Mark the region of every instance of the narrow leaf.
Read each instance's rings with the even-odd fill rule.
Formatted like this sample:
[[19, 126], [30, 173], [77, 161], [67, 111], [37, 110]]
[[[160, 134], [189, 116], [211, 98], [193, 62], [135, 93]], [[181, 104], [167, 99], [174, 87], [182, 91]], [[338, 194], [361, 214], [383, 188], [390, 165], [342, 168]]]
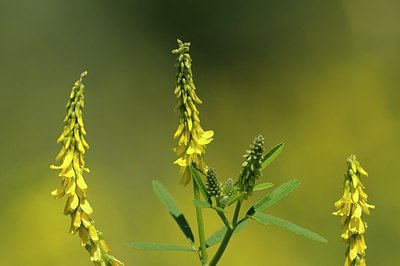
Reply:
[[[227, 229], [225, 226], [223, 227], [211, 235], [206, 241], [206, 246], [209, 247], [210, 247], [221, 242], [222, 242], [227, 230]], [[248, 224], [248, 222], [249, 221], [245, 220], [239, 224], [236, 228], [233, 234], [234, 235], [239, 232], [243, 230]]]
[[262, 190], [267, 189], [273, 186], [273, 183], [259, 183], [261, 184], [257, 184], [253, 189], [253, 191], [258, 191]]
[[226, 210], [220, 207], [216, 206], [211, 206], [211, 208], [219, 212], [225, 213], [226, 211]]
[[285, 143], [280, 143], [271, 149], [263, 156], [262, 160], [261, 171], [267, 167], [281, 152], [283, 148], [284, 144]]
[[165, 187], [157, 180], [153, 180], [152, 185], [153, 183], [153, 189], [155, 193], [158, 197], [162, 203], [172, 215], [177, 216], [181, 215], [182, 213], [171, 195]]
[[193, 198], [192, 202], [194, 206], [201, 208], [211, 208], [211, 206], [206, 202], [200, 200], [194, 199]]
[[253, 218], [260, 223], [265, 225], [270, 223], [280, 227], [296, 234], [309, 238], [309, 239], [321, 242], [327, 242], [327, 240], [321, 236], [309, 230], [294, 224], [288, 221], [269, 215], [262, 213], [255, 212], [252, 216], [249, 217]]
[[180, 210], [175, 201], [171, 195], [168, 191], [159, 181], [155, 180], [153, 180], [153, 188], [155, 193], [158, 197], [162, 203], [167, 209], [177, 223], [180, 228], [188, 240], [192, 243], [194, 243], [194, 236], [190, 227], [186, 219]]
[[177, 245], [169, 244], [156, 243], [148, 242], [134, 242], [136, 243], [132, 243], [128, 244], [128, 247], [142, 250], [146, 250], [165, 251], [188, 251], [193, 252], [197, 251], [194, 248], [190, 247]]
[[284, 198], [285, 197], [296, 188], [300, 185], [300, 181], [295, 179], [287, 182], [283, 184], [264, 197], [259, 201], [254, 204], [248, 211], [247, 214], [252, 215], [255, 211], [260, 212], [269, 207], [273, 205]]
[[228, 206], [241, 199], [244, 198], [244, 197], [247, 193], [243, 191], [244, 192], [237, 193], [232, 196], [228, 199], [227, 206]]
[[189, 165], [189, 169], [193, 178], [194, 182], [196, 182], [196, 183], [200, 190], [203, 196], [207, 201], [210, 204], [212, 204], [212, 202], [211, 198], [208, 193], [207, 189], [202, 180], [200, 176], [199, 175], [198, 170], [193, 167], [193, 165]]

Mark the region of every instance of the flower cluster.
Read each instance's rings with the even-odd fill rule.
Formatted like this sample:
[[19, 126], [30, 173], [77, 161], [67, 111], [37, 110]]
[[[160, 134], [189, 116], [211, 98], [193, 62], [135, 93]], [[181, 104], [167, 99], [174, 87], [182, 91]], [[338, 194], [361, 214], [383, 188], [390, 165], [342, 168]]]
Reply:
[[61, 179], [61, 186], [50, 193], [57, 198], [68, 197], [63, 214], [71, 216], [70, 233], [74, 234], [78, 232], [81, 240], [81, 245], [91, 254], [91, 259], [95, 265], [102, 266], [118, 266], [124, 264], [112, 256], [108, 254], [109, 249], [105, 242], [101, 232], [96, 229], [95, 224], [91, 217], [93, 210], [86, 196], [86, 191], [88, 187], [83, 177], [83, 172], [89, 172], [89, 169], [85, 167], [84, 155], [89, 146], [85, 139], [86, 133], [84, 126], [82, 115], [82, 110], [84, 107], [84, 86], [82, 82], [83, 77], [87, 75], [86, 71], [81, 74], [80, 78], [74, 85], [71, 92], [69, 100], [66, 106], [67, 112], [64, 122], [64, 130], [56, 142], [62, 145], [61, 150], [55, 160], [62, 163], [58, 166], [52, 165], [51, 169], [61, 170], [59, 175]]
[[193, 164], [200, 170], [206, 172], [207, 167], [203, 159], [203, 154], [205, 153], [206, 145], [210, 143], [213, 139], [214, 132], [212, 130], [204, 131], [200, 125], [199, 112], [195, 105], [203, 103], [198, 97], [195, 92], [196, 89], [193, 80], [193, 76], [191, 68], [191, 64], [192, 60], [189, 54], [188, 55], [190, 43], [184, 43], [178, 39], [179, 48], [172, 51], [172, 53], [178, 55], [176, 67], [177, 68], [176, 81], [176, 85], [174, 93], [176, 97], [176, 103], [175, 110], [179, 112], [179, 125], [173, 137], [178, 140], [178, 146], [175, 148], [178, 158], [174, 163], [180, 165], [181, 184], [186, 185], [190, 182], [191, 178], [190, 172], [188, 168], [189, 165]]
[[370, 209], [374, 209], [375, 206], [367, 203], [368, 196], [364, 190], [365, 188], [360, 179], [361, 176], [368, 176], [367, 172], [362, 168], [355, 155], [351, 155], [347, 160], [347, 170], [345, 174], [344, 191], [342, 198], [335, 202], [336, 211], [332, 215], [341, 216], [342, 218], [343, 231], [341, 236], [346, 244], [348, 245], [346, 252], [346, 256], [344, 264], [346, 266], [361, 265], [366, 265], [365, 258], [365, 251], [367, 247], [365, 241], [364, 234], [368, 225], [362, 218], [363, 213], [370, 215]]
[[238, 185], [240, 190], [247, 193], [244, 198], [247, 199], [252, 193], [255, 183], [256, 179], [261, 176], [261, 171], [260, 173], [261, 168], [263, 155], [264, 151], [264, 139], [262, 135], [258, 135], [254, 140], [252, 145], [250, 145], [250, 150], [247, 150], [245, 155], [243, 157], [246, 159], [242, 165], [242, 169], [239, 176]]
[[216, 200], [217, 206], [220, 207], [225, 208], [227, 204], [229, 197], [233, 194], [234, 190], [234, 182], [232, 178], [228, 178], [226, 182], [224, 183], [220, 182], [216, 172], [213, 168], [208, 168], [208, 170], [206, 174], [206, 184], [207, 190], [210, 196], [210, 197], [214, 197]]

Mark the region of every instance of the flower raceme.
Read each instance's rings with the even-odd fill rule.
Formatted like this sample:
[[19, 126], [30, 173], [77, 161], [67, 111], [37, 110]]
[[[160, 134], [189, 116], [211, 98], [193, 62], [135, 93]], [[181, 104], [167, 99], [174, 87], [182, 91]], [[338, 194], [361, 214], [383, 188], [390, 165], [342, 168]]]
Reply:
[[365, 251], [367, 247], [365, 241], [364, 234], [368, 225], [362, 218], [363, 213], [370, 215], [370, 209], [374, 209], [375, 206], [367, 203], [368, 196], [364, 190], [365, 188], [360, 179], [361, 176], [368, 176], [367, 172], [362, 168], [355, 155], [351, 155], [347, 160], [347, 170], [345, 174], [344, 189], [343, 196], [335, 204], [337, 211], [333, 212], [333, 215], [340, 216], [342, 217], [342, 221], [343, 229], [341, 237], [348, 246], [346, 252], [346, 256], [344, 264], [346, 266], [360, 265], [361, 266], [366, 265], [365, 258]]
[[213, 139], [214, 132], [212, 130], [204, 131], [200, 124], [199, 112], [195, 104], [201, 104], [202, 102], [195, 93], [196, 88], [194, 84], [191, 66], [192, 59], [189, 53], [190, 43], [184, 43], [179, 40], [177, 40], [179, 47], [171, 52], [178, 55], [176, 66], [177, 70], [176, 79], [176, 85], [174, 93], [176, 97], [176, 101], [175, 110], [179, 112], [179, 124], [173, 138], [178, 139], [178, 146], [175, 148], [178, 158], [174, 163], [179, 165], [180, 167], [181, 184], [186, 185], [190, 182], [191, 178], [190, 172], [188, 168], [191, 164], [195, 165], [199, 170], [205, 172], [207, 171], [207, 167], [203, 159], [203, 154], [205, 153], [206, 145], [210, 143]]
[[82, 111], [84, 107], [84, 87], [82, 80], [87, 74], [86, 70], [81, 75], [79, 80], [75, 82], [66, 106], [67, 112], [64, 122], [64, 130], [56, 142], [62, 145], [61, 149], [55, 160], [61, 162], [60, 166], [51, 165], [51, 169], [61, 170], [59, 175], [61, 179], [61, 186], [50, 193], [57, 198], [67, 196], [67, 200], [63, 214], [71, 216], [70, 233], [74, 234], [78, 232], [81, 240], [81, 245], [91, 254], [91, 259], [95, 265], [102, 266], [119, 266], [124, 264], [112, 256], [108, 254], [109, 249], [104, 240], [102, 233], [97, 230], [94, 222], [91, 217], [93, 210], [86, 196], [86, 191], [88, 187], [83, 177], [83, 172], [89, 172], [89, 169], [85, 167], [84, 155], [89, 146], [85, 139], [86, 133], [83, 122]]
[[256, 179], [261, 176], [261, 172], [260, 172], [262, 161], [264, 149], [264, 138], [261, 134], [254, 139], [252, 146], [250, 144], [250, 150], [247, 150], [245, 156], [244, 154], [245, 161], [242, 165], [242, 170], [240, 173], [238, 183], [240, 190], [247, 193], [244, 199], [247, 199], [252, 194], [255, 184]]

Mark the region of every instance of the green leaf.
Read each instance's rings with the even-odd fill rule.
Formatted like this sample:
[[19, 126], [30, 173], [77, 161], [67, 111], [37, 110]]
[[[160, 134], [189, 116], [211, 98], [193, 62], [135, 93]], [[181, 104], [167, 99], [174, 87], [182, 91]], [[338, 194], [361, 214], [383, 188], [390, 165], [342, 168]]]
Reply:
[[194, 182], [196, 182], [196, 183], [200, 190], [203, 196], [211, 206], [212, 202], [211, 198], [208, 193], [207, 189], [199, 175], [198, 171], [193, 165], [189, 165], [189, 169], [193, 178]]
[[244, 198], [244, 197], [247, 193], [243, 191], [244, 192], [237, 193], [233, 195], [228, 199], [226, 207], [227, 206], [228, 206], [241, 199]]
[[281, 152], [283, 148], [284, 144], [285, 143], [280, 143], [271, 149], [263, 156], [262, 160], [261, 171], [267, 167]]
[[194, 236], [190, 227], [186, 219], [180, 210], [175, 201], [171, 195], [165, 187], [157, 180], [153, 180], [152, 185], [153, 183], [153, 189], [155, 193], [158, 197], [162, 203], [164, 205], [175, 220], [178, 225], [188, 240], [192, 243], [194, 243]]
[[225, 213], [226, 211], [226, 210], [220, 207], [216, 206], [211, 206], [211, 208], [219, 212]]
[[[206, 246], [209, 247], [210, 247], [221, 242], [222, 242], [227, 230], [227, 229], [225, 226], [223, 227], [211, 235], [206, 241]], [[233, 234], [234, 235], [239, 232], [243, 230], [248, 224], [248, 222], [249, 221], [245, 220], [239, 224], [236, 228]]]
[[267, 189], [273, 186], [273, 183], [259, 183], [261, 184], [257, 184], [253, 189], [253, 191], [258, 191], [262, 190]]
[[261, 199], [261, 200], [257, 202], [248, 210], [247, 215], [251, 215], [256, 212], [260, 212], [269, 207], [273, 205], [284, 198], [285, 197], [296, 188], [300, 185], [300, 181], [295, 179], [287, 182], [283, 184]]
[[250, 216], [250, 217], [254, 219], [260, 223], [266, 225], [270, 223], [280, 227], [296, 234], [309, 238], [309, 239], [321, 242], [327, 242], [327, 240], [321, 236], [309, 230], [294, 224], [288, 221], [269, 215], [263, 213], [259, 213], [257, 212]]
[[143, 250], [147, 250], [166, 251], [188, 251], [193, 252], [197, 251], [193, 248], [191, 247], [176, 245], [170, 244], [166, 244], [147, 242], [134, 242], [136, 243], [132, 243], [128, 244], [128, 247]]
[[210, 208], [220, 212], [224, 212], [226, 211], [222, 208], [217, 206], [213, 206], [204, 201], [195, 199], [193, 199], [192, 202], [194, 206], [201, 208]]
[[194, 199], [193, 198], [192, 202], [194, 206], [201, 208], [211, 208], [211, 206], [206, 202], [200, 200]]

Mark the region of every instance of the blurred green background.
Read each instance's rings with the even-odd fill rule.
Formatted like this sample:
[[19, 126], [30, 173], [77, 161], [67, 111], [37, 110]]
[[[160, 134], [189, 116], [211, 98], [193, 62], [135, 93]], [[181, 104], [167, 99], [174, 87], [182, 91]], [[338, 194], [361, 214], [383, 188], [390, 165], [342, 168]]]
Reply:
[[[369, 265], [396, 265], [400, 235], [400, 206], [398, 202], [400, 129], [399, 85], [400, 81], [400, 2], [396, 0], [319, 1], [315, 0], [295, 1], [98, 1], [0, 0], [0, 74], [1, 86], [0, 191], [1, 265], [91, 265], [88, 254], [80, 247], [78, 237], [68, 235], [69, 218], [62, 214], [66, 199], [53, 200], [49, 192], [59, 186], [58, 172], [48, 169], [59, 150], [56, 140], [62, 130], [66, 104], [73, 83], [82, 71], [87, 69], [85, 123], [91, 148], [86, 155], [86, 161], [92, 172], [84, 177], [89, 185], [88, 195], [95, 212], [94, 218], [116, 257], [130, 265], [199, 265], [194, 254], [146, 252], [129, 249], [127, 243], [146, 240], [186, 245], [185, 238], [152, 192], [151, 179], [160, 179], [173, 194], [195, 229], [195, 215], [191, 204], [192, 188], [179, 186], [178, 167], [172, 164], [175, 159], [173, 134], [177, 126], [177, 114], [173, 114], [174, 98], [175, 58], [169, 52], [176, 47], [176, 38], [192, 42], [193, 69], [199, 97], [205, 102], [200, 108], [203, 128], [215, 130], [215, 139], [208, 147], [206, 160], [224, 179], [238, 176], [243, 152], [258, 133], [265, 135], [267, 148], [281, 142], [286, 142], [284, 152], [265, 172], [262, 180], [278, 185], [292, 178], [299, 178], [303, 185], [283, 201], [269, 209], [269, 213], [292, 221], [323, 235], [330, 242], [323, 244], [303, 238], [273, 226], [264, 227], [255, 223], [233, 239], [219, 265], [342, 265], [345, 247], [340, 238], [340, 219], [331, 215], [334, 202], [340, 198], [346, 159], [353, 152], [370, 175], [365, 181], [370, 202], [378, 206], [367, 219], [367, 261]], [[206, 211], [208, 226], [205, 233], [210, 234], [222, 225], [210, 211]]]

